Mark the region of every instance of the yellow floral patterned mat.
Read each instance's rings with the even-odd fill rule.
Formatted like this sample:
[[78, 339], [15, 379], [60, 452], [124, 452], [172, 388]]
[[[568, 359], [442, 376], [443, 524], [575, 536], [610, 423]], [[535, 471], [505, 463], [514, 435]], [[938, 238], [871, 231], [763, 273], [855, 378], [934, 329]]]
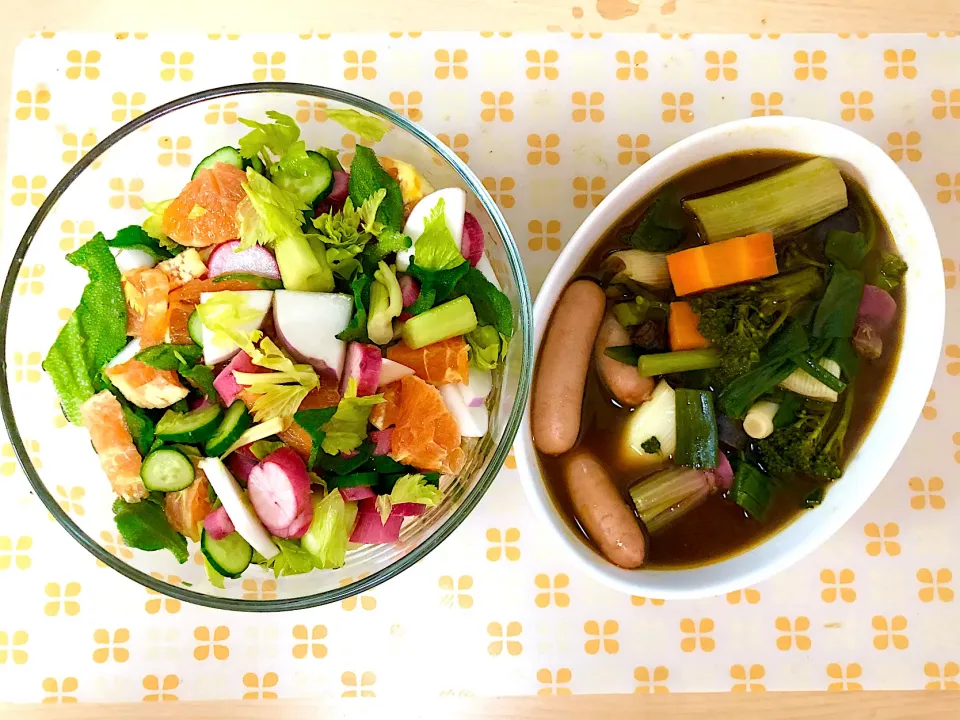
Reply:
[[[292, 80], [339, 86], [387, 103], [439, 135], [481, 176], [513, 227], [534, 291], [576, 226], [618, 181], [656, 152], [699, 129], [751, 114], [805, 114], [851, 127], [885, 148], [917, 185], [940, 233], [949, 303], [945, 358], [917, 429], [904, 454], [867, 505], [828, 543], [796, 567], [757, 587], [701, 602], [663, 602], [622, 595], [595, 584], [558, 554], [524, 502], [512, 457], [489, 494], [458, 531], [425, 561], [380, 588], [332, 607], [279, 615], [250, 616], [194, 608], [145, 590], [98, 564], [55, 524], [32, 494], [6, 443], [0, 447], [0, 700], [59, 702], [339, 696], [491, 695], [789, 689], [957, 688], [960, 682], [959, 539], [956, 530], [960, 413], [951, 401], [960, 365], [956, 311], [960, 209], [960, 39], [954, 36], [731, 36], [436, 34], [261, 36], [116, 35], [45, 34], [25, 41], [16, 52], [2, 250], [7, 260], [36, 207], [73, 162], [119, 124], [168, 99], [211, 86], [251, 80]], [[152, 163], [190, 167], [209, 151], [184, 136], [160, 138], [140, 177], [106, 177], [87, 215], [62, 221], [60, 247], [66, 252], [110, 224], [110, 209], [140, 206]], [[40, 383], [40, 348], [12, 348], [11, 383]], [[23, 268], [16, 292], [33, 297], [56, 292], [38, 264]], [[53, 490], [68, 513], [85, 513], [83, 488], [65, 476]], [[31, 440], [28, 448], [38, 463], [57, 448], [56, 422], [47, 436]], [[236, 110], [226, 100], [208, 106], [207, 123], [236, 123]], [[243, 589], [251, 598], [271, 598], [275, 583], [247, 579]], [[324, 121], [323, 107], [304, 103], [296, 115], [301, 123]], [[129, 551], [106, 529], [107, 546], [122, 557]]]

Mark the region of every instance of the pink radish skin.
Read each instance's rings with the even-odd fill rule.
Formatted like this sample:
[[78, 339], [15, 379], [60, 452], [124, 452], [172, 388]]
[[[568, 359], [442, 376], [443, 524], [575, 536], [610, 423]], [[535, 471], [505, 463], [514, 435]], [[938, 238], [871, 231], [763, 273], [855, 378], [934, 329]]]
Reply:
[[734, 478], [734, 473], [731, 465], [724, 452], [718, 452], [718, 462], [717, 467], [714, 472], [716, 487], [722, 491], [729, 490], [732, 485]]
[[208, 261], [208, 274], [210, 278], [229, 273], [246, 273], [268, 278], [281, 279], [278, 263], [272, 253], [263, 246], [257, 245], [238, 252], [240, 240], [233, 240], [219, 245], [212, 251]]
[[420, 285], [416, 279], [409, 275], [402, 275], [397, 279], [401, 288], [402, 300], [403, 307], [408, 307], [418, 300], [420, 292]]
[[399, 515], [390, 515], [384, 525], [381, 520], [378, 512], [360, 511], [357, 515], [356, 523], [349, 539], [352, 543], [367, 544], [378, 544], [396, 542], [399, 538], [399, 534], [404, 518]]
[[193, 398], [189, 400], [188, 405], [189, 410], [195, 410], [204, 408], [209, 406], [210, 402], [208, 398], [204, 397], [202, 398]]
[[218, 375], [213, 383], [225, 405], [229, 407], [244, 388], [236, 382], [234, 371], [249, 373], [258, 373], [264, 369], [255, 365], [247, 354], [241, 349], [231, 360]]
[[373, 451], [373, 455], [378, 456], [384, 456], [389, 454], [391, 450], [391, 441], [393, 432], [393, 428], [388, 428], [383, 430], [375, 430], [370, 433], [370, 439], [375, 443], [375, 447]]
[[258, 517], [272, 534], [281, 538], [295, 538], [305, 533], [313, 517], [310, 481], [305, 465], [299, 455], [290, 448], [285, 447], [275, 451], [266, 457], [252, 471], [247, 482], [248, 496]]
[[316, 218], [325, 213], [341, 209], [349, 193], [349, 174], [343, 171], [334, 170], [333, 173], [333, 186], [330, 193], [317, 206], [315, 212]]
[[227, 514], [225, 507], [221, 506], [206, 516], [203, 521], [204, 528], [209, 535], [215, 540], [221, 540], [235, 531], [235, 527]]
[[422, 515], [426, 510], [426, 505], [419, 503], [407, 502], [409, 503], [400, 503], [392, 505], [391, 511], [391, 515], [397, 515], [403, 517], [412, 517]]
[[366, 486], [355, 486], [357, 487], [341, 488], [340, 492], [345, 502], [356, 501], [361, 501], [370, 498], [375, 498], [375, 493], [370, 487]]
[[411, 368], [386, 358], [383, 358], [378, 382], [378, 386], [382, 388], [406, 376], [414, 375], [415, 371]]
[[383, 360], [380, 349], [376, 346], [353, 342], [347, 347], [340, 389], [341, 395], [345, 395], [351, 378], [355, 379], [357, 383], [357, 396], [362, 397], [375, 394], [379, 383]]
[[228, 468], [235, 478], [245, 486], [253, 469], [259, 464], [259, 460], [253, 454], [247, 445], [239, 448], [229, 456], [226, 463]]
[[463, 230], [460, 249], [462, 256], [467, 259], [471, 266], [476, 267], [483, 255], [484, 247], [484, 234], [478, 220], [471, 213], [466, 212], [464, 218]]
[[870, 285], [864, 285], [861, 301], [858, 308], [856, 325], [868, 325], [878, 332], [882, 332], [889, 328], [893, 322], [897, 311], [897, 303], [888, 292], [876, 286]]

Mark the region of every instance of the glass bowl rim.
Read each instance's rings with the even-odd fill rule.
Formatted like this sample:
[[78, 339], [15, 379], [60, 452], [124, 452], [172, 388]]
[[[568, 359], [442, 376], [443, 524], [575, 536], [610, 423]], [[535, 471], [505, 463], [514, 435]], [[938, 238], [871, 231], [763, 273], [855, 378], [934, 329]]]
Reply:
[[[100, 561], [140, 585], [186, 602], [215, 609], [251, 612], [271, 612], [306, 609], [340, 601], [368, 590], [399, 574], [426, 556], [453, 532], [477, 505], [503, 466], [519, 427], [531, 381], [533, 360], [533, 332], [532, 303], [521, 258], [512, 234], [500, 210], [478, 178], [460, 158], [436, 137], [398, 113], [376, 102], [343, 90], [305, 83], [261, 82], [235, 84], [211, 88], [169, 101], [126, 123], [108, 135], [68, 170], [40, 206], [28, 225], [13, 255], [0, 296], [0, 360], [5, 370], [0, 376], [0, 412], [17, 459], [34, 491], [49, 512], [70, 535]], [[38, 474], [24, 444], [13, 411], [6, 369], [8, 323], [13, 294], [22, 264], [39, 228], [53, 207], [79, 176], [99, 157], [125, 137], [157, 119], [181, 109], [217, 98], [269, 92], [305, 95], [335, 101], [361, 109], [385, 119], [418, 139], [446, 160], [479, 199], [503, 239], [509, 266], [518, 286], [520, 327], [524, 330], [520, 373], [516, 395], [504, 431], [484, 472], [462, 502], [434, 533], [407, 554], [374, 573], [347, 585], [324, 592], [288, 599], [264, 600], [245, 600], [209, 595], [159, 580], [115, 557], [84, 532], [57, 503]]]

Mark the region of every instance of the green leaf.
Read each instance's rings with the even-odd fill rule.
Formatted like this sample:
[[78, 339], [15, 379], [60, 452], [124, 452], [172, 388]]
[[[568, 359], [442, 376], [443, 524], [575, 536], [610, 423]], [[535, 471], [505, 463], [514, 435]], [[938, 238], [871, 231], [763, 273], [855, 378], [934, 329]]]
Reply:
[[439, 488], [427, 482], [424, 474], [407, 474], [398, 478], [389, 496], [392, 504], [407, 503], [417, 503], [431, 507], [436, 505], [443, 499], [443, 493]]
[[469, 263], [463, 263], [447, 270], [434, 271], [422, 267], [417, 264], [415, 258], [406, 272], [417, 279], [420, 283], [420, 295], [415, 303], [404, 310], [412, 315], [417, 315], [450, 298], [454, 295], [456, 286], [470, 270]]
[[667, 186], [660, 191], [629, 238], [629, 243], [636, 248], [652, 252], [666, 252], [674, 249], [682, 242], [685, 218], [679, 194], [674, 186]]
[[370, 300], [370, 288], [373, 281], [372, 275], [359, 275], [349, 284], [354, 297], [355, 312], [348, 326], [335, 337], [345, 342], [357, 342], [366, 343], [370, 341], [367, 335], [367, 310]]
[[158, 245], [167, 250], [172, 254], [177, 254], [185, 248], [168, 237], [162, 230], [163, 219], [163, 215], [166, 209], [173, 201], [173, 199], [167, 200], [155, 203], [144, 200], [143, 202], [144, 208], [150, 212], [150, 216], [143, 222], [141, 227], [147, 235], [157, 241]]
[[279, 441], [260, 440], [253, 442], [250, 446], [250, 450], [258, 460], [262, 460], [269, 455], [278, 449], [284, 447], [284, 443]]
[[236, 212], [242, 249], [250, 248], [255, 244], [272, 246], [280, 239], [291, 237], [303, 237], [302, 226], [304, 219], [303, 213], [309, 209], [308, 205], [298, 198], [282, 189], [249, 167], [246, 172], [247, 181], [241, 184], [247, 197], [238, 204]]
[[804, 508], [810, 509], [818, 506], [822, 503], [825, 496], [825, 489], [822, 487], [817, 487], [806, 496], [804, 500]]
[[605, 355], [621, 363], [636, 367], [641, 354], [637, 345], [625, 345], [623, 346], [616, 346], [610, 347], [605, 350]]
[[889, 292], [901, 284], [904, 275], [908, 269], [906, 262], [899, 256], [893, 253], [887, 252], [882, 252], [879, 265], [871, 280], [871, 284]]
[[161, 344], [148, 347], [136, 354], [135, 359], [157, 369], [166, 370], [177, 370], [182, 365], [193, 366], [202, 358], [203, 349], [195, 344]]
[[213, 402], [218, 401], [219, 394], [213, 383], [214, 381], [213, 369], [205, 365], [196, 365], [193, 367], [181, 366], [178, 370], [181, 376]]
[[430, 212], [425, 220], [423, 232], [417, 240], [414, 246], [414, 260], [419, 267], [427, 270], [436, 271], [449, 270], [467, 262], [461, 254], [458, 246], [447, 224], [445, 213], [445, 201], [441, 198]]
[[267, 117], [275, 121], [271, 123], [260, 123], [244, 118], [239, 118], [240, 123], [252, 129], [250, 133], [240, 138], [239, 145], [240, 154], [245, 158], [250, 159], [254, 158], [265, 148], [277, 155], [282, 155], [300, 138], [300, 130], [293, 118], [273, 110], [266, 112]]
[[321, 500], [314, 495], [314, 517], [308, 530], [301, 539], [301, 547], [311, 555], [314, 566], [319, 569], [335, 569], [343, 566], [345, 562], [346, 547], [349, 535], [352, 529], [352, 520], [348, 515], [356, 516], [348, 511], [347, 505], [338, 490], [334, 490]]
[[455, 294], [468, 296], [475, 310], [478, 320], [482, 324], [494, 326], [504, 337], [509, 339], [513, 333], [513, 314], [510, 301], [500, 290], [486, 279], [482, 272], [471, 266], [455, 288]]
[[339, 152], [327, 147], [320, 147], [315, 151], [325, 158], [330, 164], [332, 170], [341, 172], [344, 170], [339, 160]]
[[376, 268], [379, 262], [386, 259], [389, 255], [412, 247], [412, 240], [407, 236], [390, 228], [385, 228], [378, 237], [377, 242], [368, 244], [363, 251], [363, 262], [365, 269], [369, 272]]
[[131, 225], [118, 231], [115, 237], [106, 243], [112, 248], [125, 249], [137, 249], [147, 253], [156, 261], [162, 261], [171, 257], [171, 253], [159, 244], [158, 239], [152, 238], [140, 225]]
[[313, 559], [310, 553], [303, 549], [299, 543], [281, 538], [273, 537], [273, 542], [280, 548], [280, 553], [272, 559], [272, 569], [275, 576], [301, 574], [309, 572], [314, 569]]
[[827, 258], [836, 263], [840, 263], [850, 270], [857, 270], [861, 268], [869, 250], [867, 238], [861, 233], [852, 233], [840, 230], [832, 230], [828, 232], [825, 247], [825, 254]]
[[375, 472], [377, 466], [376, 459], [373, 455], [374, 444], [366, 438], [361, 444], [354, 455], [348, 457], [343, 455], [332, 455], [321, 452], [318, 457], [318, 467], [326, 472], [338, 475], [349, 475], [369, 465]]
[[649, 454], [655, 454], [661, 452], [661, 444], [659, 440], [656, 436], [652, 436], [640, 444], [643, 451]]
[[224, 576], [217, 571], [209, 562], [205, 556], [204, 559], [204, 564], [207, 577], [211, 584], [215, 587], [221, 589], [225, 589]]
[[349, 183], [349, 194], [355, 208], [361, 207], [365, 201], [381, 188], [387, 192], [376, 213], [376, 220], [389, 228], [400, 232], [403, 226], [403, 200], [399, 184], [380, 164], [374, 152], [365, 146], [358, 145], [351, 165]]
[[489, 370], [495, 369], [505, 354], [506, 345], [498, 331], [491, 325], [481, 325], [465, 336], [471, 352], [471, 362], [480, 369]]
[[128, 403], [121, 401], [121, 405], [128, 429], [141, 456], [147, 455], [155, 440], [154, 431], [155, 424], [146, 413], [140, 408], [132, 406]]
[[815, 338], [849, 338], [852, 334], [864, 286], [863, 273], [857, 270], [850, 270], [840, 264], [836, 264], [831, 268], [830, 278], [823, 297], [817, 307], [812, 333]]
[[135, 503], [128, 503], [119, 498], [114, 502], [113, 509], [114, 517], [118, 530], [127, 546], [147, 551], [168, 549], [182, 565], [188, 559], [187, 542], [184, 536], [173, 530], [167, 519], [162, 506], [151, 498]]
[[56, 388], [66, 417], [75, 424], [81, 424], [79, 406], [94, 394], [94, 382], [100, 371], [127, 343], [126, 329], [127, 311], [119, 270], [103, 235], [99, 232], [93, 239], [66, 257], [68, 261], [87, 270], [89, 281], [84, 289], [78, 306], [62, 329], [43, 362], [42, 367], [50, 376]]
[[364, 140], [370, 142], [379, 142], [390, 129], [390, 125], [386, 121], [374, 116], [365, 115], [353, 109], [327, 109], [326, 114], [328, 119], [338, 123]]
[[370, 413], [374, 406], [384, 401], [382, 394], [363, 397], [357, 397], [357, 381], [351, 377], [348, 382], [348, 387], [333, 416], [324, 426], [325, 437], [321, 445], [325, 453], [333, 455], [342, 452], [354, 451], [367, 438], [367, 425]]
[[321, 445], [325, 437], [323, 426], [332, 418], [336, 411], [337, 407], [302, 410], [294, 414], [294, 421], [306, 431], [311, 439], [311, 449], [307, 468], [313, 468], [316, 464]]

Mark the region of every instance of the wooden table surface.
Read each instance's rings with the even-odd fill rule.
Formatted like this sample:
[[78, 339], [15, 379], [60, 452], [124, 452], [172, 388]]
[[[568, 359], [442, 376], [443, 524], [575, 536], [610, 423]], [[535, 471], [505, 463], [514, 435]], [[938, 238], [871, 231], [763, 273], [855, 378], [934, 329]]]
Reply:
[[[357, 0], [347, 3], [324, 0], [283, 0], [269, 4], [258, 0], [165, 0], [158, 2], [119, 0], [3, 0], [4, 15], [0, 28], [0, 168], [4, 172], [13, 51], [20, 38], [38, 30], [249, 32], [432, 30], [593, 31], [614, 32], [913, 32], [960, 29], [959, 0], [658, 0]], [[960, 694], [944, 692], [863, 693], [791, 693], [654, 695], [434, 700], [406, 709], [373, 700], [331, 701], [324, 705], [286, 701], [253, 703], [241, 701], [147, 705], [0, 706], [0, 717], [35, 720], [50, 718], [107, 720], [135, 716], [139, 718], [286, 718], [379, 716], [465, 718], [481, 717], [574, 719], [581, 718], [671, 717], [678, 720], [697, 717], [778, 718], [960, 718]]]

